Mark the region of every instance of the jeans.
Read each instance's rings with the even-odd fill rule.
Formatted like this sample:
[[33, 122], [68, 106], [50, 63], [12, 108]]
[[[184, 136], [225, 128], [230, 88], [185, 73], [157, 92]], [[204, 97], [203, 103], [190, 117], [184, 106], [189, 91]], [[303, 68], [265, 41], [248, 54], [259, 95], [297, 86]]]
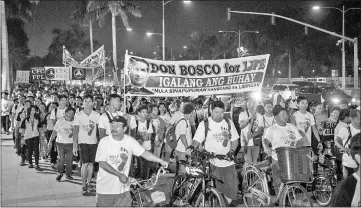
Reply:
[[164, 153], [163, 160], [167, 161], [165, 162], [170, 162], [170, 160], [173, 149], [171, 149], [171, 147], [166, 143], [164, 143]]
[[[50, 150], [50, 163], [55, 164], [56, 164], [58, 153], [56, 150], [55, 139], [54, 139], [52, 143], [52, 148]], [[45, 132], [46, 139], [49, 141], [52, 133], [53, 131], [51, 130], [49, 130]]]
[[245, 161], [249, 163], [252, 163], [257, 162], [258, 156], [259, 158], [260, 147], [258, 146], [248, 146], [247, 148], [247, 152], [245, 156]]
[[66, 165], [66, 175], [71, 175], [72, 173], [72, 167], [73, 147], [73, 143], [56, 143], [58, 148], [58, 151], [60, 159], [59, 161], [58, 168], [59, 174], [63, 174], [64, 170], [64, 162]]
[[46, 140], [45, 135], [40, 135], [40, 156], [42, 157], [46, 157], [46, 155], [48, 151], [48, 144]]
[[132, 203], [132, 199], [129, 191], [124, 193], [118, 194], [101, 194], [97, 193], [96, 198], [96, 207], [131, 207]]
[[25, 142], [27, 146], [28, 150], [28, 158], [29, 164], [32, 164], [32, 155], [34, 152], [35, 161], [35, 165], [38, 165], [39, 163], [39, 137], [32, 137], [34, 138], [25, 139]]
[[[177, 150], [175, 150], [175, 155], [177, 159], [177, 161], [180, 160], [186, 160], [186, 154], [185, 152], [181, 152]], [[178, 174], [185, 173], [186, 173], [185, 166], [181, 164], [177, 164], [177, 170]]]
[[9, 131], [9, 115], [5, 115], [7, 116], [1, 116], [1, 121], [2, 127], [7, 134]]

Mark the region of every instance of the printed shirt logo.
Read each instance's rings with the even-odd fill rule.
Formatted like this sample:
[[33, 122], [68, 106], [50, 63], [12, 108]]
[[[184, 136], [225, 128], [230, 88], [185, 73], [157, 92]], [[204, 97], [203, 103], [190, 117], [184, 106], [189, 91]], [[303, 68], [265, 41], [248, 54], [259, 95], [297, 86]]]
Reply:
[[119, 153], [115, 154], [109, 155], [109, 164], [116, 168], [119, 172], [123, 172], [124, 170], [124, 168], [129, 158], [128, 153], [129, 155], [128, 150], [122, 147], [121, 146]]
[[288, 136], [283, 138], [285, 139], [285, 144], [289, 146], [295, 147], [296, 145], [296, 136], [294, 132], [289, 130], [287, 130], [287, 132]]
[[311, 125], [310, 125], [311, 123], [309, 118], [305, 118], [306, 121], [302, 122], [298, 122], [298, 124], [302, 131], [305, 131], [303, 132], [307, 133]]
[[222, 143], [223, 147], [226, 147], [228, 144], [230, 139], [230, 135], [228, 129], [228, 127], [225, 127], [221, 126], [221, 133], [213, 134], [212, 133], [213, 140], [214, 138], [217, 142]]

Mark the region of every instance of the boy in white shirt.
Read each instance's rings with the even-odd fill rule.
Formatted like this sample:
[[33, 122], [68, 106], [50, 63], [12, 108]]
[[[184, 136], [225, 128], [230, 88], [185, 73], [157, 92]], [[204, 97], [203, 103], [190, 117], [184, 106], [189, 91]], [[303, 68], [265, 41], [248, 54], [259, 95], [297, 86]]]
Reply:
[[131, 159], [133, 155], [144, 158], [149, 161], [160, 163], [163, 166], [167, 167], [168, 163], [157, 157], [148, 151], [147, 151], [133, 138], [124, 133], [127, 127], [127, 122], [125, 118], [120, 116], [113, 119], [111, 123], [111, 135], [100, 140], [97, 151], [95, 160], [99, 163], [100, 168], [98, 173], [96, 185], [97, 199], [96, 206], [101, 207], [110, 207], [114, 206], [121, 207], [130, 207], [132, 200], [130, 193], [130, 184], [135, 180], [129, 177], [128, 177], [131, 164]]
[[93, 164], [95, 163], [95, 154], [96, 154], [98, 139], [97, 141], [96, 131], [98, 123], [100, 116], [96, 111], [93, 111], [93, 97], [90, 95], [85, 95], [83, 104], [84, 110], [83, 110], [76, 114], [74, 122], [74, 137], [73, 154], [77, 156], [78, 152], [78, 146], [80, 151], [80, 157], [82, 164], [81, 170], [82, 184], [82, 194], [86, 195], [92, 191], [93, 191], [90, 183], [92, 176], [94, 168]]
[[[152, 140], [153, 128], [152, 124], [150, 120], [147, 120], [148, 114], [148, 108], [146, 105], [142, 105], [137, 108], [138, 118], [136, 122], [137, 125], [136, 130], [136, 139], [141, 145], [145, 150], [150, 151], [152, 150]], [[149, 178], [149, 174], [150, 168], [149, 163], [144, 160], [146, 159], [140, 158], [139, 158], [138, 162], [139, 166], [138, 166], [140, 174], [140, 177], [144, 180], [145, 180]]]
[[307, 98], [303, 96], [299, 96], [297, 99], [297, 103], [300, 111], [296, 111], [291, 117], [291, 123], [295, 125], [299, 130], [302, 136], [306, 138], [307, 138], [308, 143], [305, 144], [305, 146], [311, 146], [311, 134], [313, 133], [318, 142], [318, 144], [317, 148], [320, 149], [323, 147], [322, 142], [320, 138], [318, 130], [316, 126], [314, 117], [311, 113], [307, 112], [308, 104]]

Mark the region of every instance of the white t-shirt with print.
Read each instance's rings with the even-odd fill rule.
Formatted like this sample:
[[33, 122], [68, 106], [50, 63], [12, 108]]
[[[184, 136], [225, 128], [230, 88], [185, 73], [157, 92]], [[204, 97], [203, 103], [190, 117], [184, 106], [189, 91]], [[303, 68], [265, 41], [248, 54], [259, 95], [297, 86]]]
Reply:
[[[341, 128], [337, 135], [338, 138], [339, 136], [342, 140], [342, 145], [348, 148], [350, 148], [349, 147], [351, 140], [351, 138], [348, 142], [346, 141], [348, 140], [349, 136], [349, 132], [346, 126], [345, 128]], [[350, 155], [346, 153], [343, 153], [342, 158], [342, 164], [347, 167], [352, 168], [356, 168], [358, 167], [356, 163]], [[351, 123], [349, 126], [350, 127], [351, 135], [353, 136], [360, 132], [360, 129], [356, 129]], [[345, 143], [347, 142], [347, 144]]]
[[[121, 141], [117, 141], [112, 138], [112, 136], [108, 136], [101, 139], [98, 145], [95, 161], [98, 162], [102, 161], [106, 162], [116, 170], [128, 177], [131, 163], [131, 159], [133, 155], [138, 157], [142, 155], [145, 151], [143, 147], [133, 138], [125, 134], [124, 137]], [[118, 177], [109, 173], [100, 167], [97, 175], [96, 188], [96, 192], [100, 194], [120, 194], [129, 191], [130, 187], [127, 185], [120, 182]]]
[[179, 112], [181, 111], [176, 111], [171, 118], [170, 123], [170, 124], [174, 124], [178, 122], [180, 119], [181, 117], [182, 119], [183, 113]]
[[[95, 111], [91, 111], [91, 113], [89, 117], [83, 110], [81, 111], [75, 115], [74, 121], [74, 125], [75, 125], [79, 126], [78, 143], [79, 144], [95, 144], [97, 143], [96, 132], [96, 125], [97, 125], [99, 121], [100, 115], [99, 113]], [[91, 134], [89, 137], [88, 132], [92, 129], [93, 129]]]
[[311, 144], [312, 126], [316, 124], [315, 123], [314, 117], [311, 113], [307, 112], [304, 114], [299, 111], [297, 111], [293, 114], [296, 122], [296, 126], [300, 131], [304, 132], [308, 140], [309, 144]]
[[163, 119], [165, 121], [165, 125], [168, 127], [169, 124], [170, 126], [170, 122], [171, 118], [169, 114], [167, 112], [166, 114], [162, 116], [163, 115], [159, 115], [159, 117]]
[[[288, 123], [287, 122], [286, 126], [281, 126], [277, 124], [275, 124], [268, 128], [264, 136], [264, 138], [270, 141], [272, 146], [272, 150], [274, 150], [279, 147], [292, 147], [296, 148], [297, 142], [303, 138], [302, 136], [295, 125]], [[272, 152], [272, 157], [273, 159], [278, 160], [276, 152]]]
[[[248, 124], [248, 125], [241, 130], [241, 145], [244, 146], [245, 144], [245, 140], [247, 139], [247, 135], [249, 131], [251, 123], [250, 121]], [[261, 115], [258, 113], [256, 113], [256, 117], [254, 120], [253, 126], [252, 127], [253, 133], [256, 132], [260, 123], [264, 121], [263, 120], [262, 115]], [[240, 113], [239, 118], [239, 124], [240, 124], [244, 121], [248, 119], [249, 116], [248, 115], [246, 111], [244, 111]], [[254, 146], [253, 138], [250, 138], [248, 142], [248, 146]]]
[[141, 145], [146, 150], [151, 150], [151, 139], [146, 139], [148, 138], [148, 134], [152, 134], [153, 132], [153, 130], [152, 123], [149, 123], [149, 127], [147, 130], [147, 122], [149, 121], [141, 122], [138, 119], [138, 127], [136, 127], [137, 129], [137, 134], [136, 138], [142, 138], [143, 142]]
[[[192, 144], [192, 134], [190, 122], [187, 120], [180, 120], [177, 126], [176, 127], [175, 134], [177, 139], [179, 139], [178, 143], [177, 144], [176, 150], [182, 152], [186, 152], [186, 148], [180, 138], [179, 140], [180, 135], [186, 135], [186, 139], [189, 146], [190, 145]], [[181, 119], [184, 118], [183, 116]]]
[[10, 111], [11, 108], [10, 103], [9, 101], [4, 99], [5, 98], [2, 98], [1, 109], [1, 116], [4, 116], [9, 115]]
[[[231, 149], [231, 142], [236, 141], [239, 137], [236, 129], [232, 121], [230, 119], [231, 126], [231, 136], [229, 135], [228, 126], [227, 122], [224, 119], [219, 123], [214, 122], [210, 116], [208, 119], [209, 129], [205, 143], [205, 150], [215, 153], [217, 155], [226, 155]], [[203, 120], [199, 125], [193, 139], [201, 144], [205, 138], [205, 126]], [[225, 160], [213, 159], [212, 158], [211, 163], [218, 167], [226, 167], [234, 164], [234, 161], [230, 162]]]
[[[63, 118], [59, 120], [58, 120], [55, 125], [54, 128], [55, 131], [57, 131], [57, 135], [56, 142], [61, 143], [65, 143], [70, 144], [68, 143], [73, 143], [73, 139], [72, 135], [71, 134], [73, 133], [73, 121], [68, 121]], [[69, 137], [70, 135], [72, 136], [70, 137]]]
[[[66, 108], [60, 109], [58, 106], [57, 111], [55, 116], [55, 110], [54, 108], [51, 112], [50, 119], [55, 120], [59, 120], [65, 117], [65, 112]], [[53, 130], [55, 128], [51, 125], [48, 125], [47, 129], [49, 130]]]
[[[107, 111], [101, 115], [99, 119], [99, 128], [105, 129], [106, 131], [106, 135], [110, 135], [111, 133], [109, 119], [106, 113], [108, 113], [110, 117], [112, 119], [117, 116], [123, 116], [124, 114], [124, 113], [120, 111], [116, 111], [115, 113], [111, 113], [108, 111]], [[130, 127], [130, 129], [134, 129], [136, 127], [135, 120], [132, 119], [132, 117], [129, 118], [131, 118], [129, 124], [128, 122], [128, 127]]]

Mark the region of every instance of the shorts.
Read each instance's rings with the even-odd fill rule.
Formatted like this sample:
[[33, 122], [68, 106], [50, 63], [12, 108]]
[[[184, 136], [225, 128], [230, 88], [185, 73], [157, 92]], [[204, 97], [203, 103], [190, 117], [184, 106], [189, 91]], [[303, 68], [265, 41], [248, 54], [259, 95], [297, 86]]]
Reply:
[[224, 183], [222, 183], [218, 181], [216, 181], [216, 186], [217, 190], [218, 190], [228, 198], [235, 200], [237, 199], [238, 185], [238, 178], [236, 170], [234, 165], [229, 166], [225, 167], [217, 167], [213, 165], [211, 165], [210, 170], [212, 170], [211, 174]]
[[95, 163], [95, 158], [97, 150], [97, 144], [79, 144], [80, 156], [80, 160], [81, 160], [83, 164], [88, 163]]
[[118, 194], [98, 194], [97, 192], [96, 199], [96, 206], [99, 207], [131, 207], [132, 203], [132, 199], [129, 191], [124, 193]]

